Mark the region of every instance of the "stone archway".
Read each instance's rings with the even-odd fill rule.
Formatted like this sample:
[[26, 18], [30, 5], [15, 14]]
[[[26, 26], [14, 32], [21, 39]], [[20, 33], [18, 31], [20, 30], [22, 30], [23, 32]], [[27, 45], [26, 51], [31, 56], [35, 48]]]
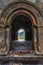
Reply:
[[[27, 1], [16, 1], [10, 4], [3, 10], [0, 18], [2, 19], [0, 20], [1, 22], [0, 22], [0, 27], [2, 27], [2, 30], [3, 30], [3, 27], [6, 32], [6, 38], [5, 38], [6, 41], [4, 42], [7, 43], [7, 53], [9, 51], [10, 42], [11, 42], [11, 36], [10, 36], [10, 32], [11, 32], [11, 21], [12, 21], [13, 16], [15, 17], [17, 15], [19, 14], [20, 15], [20, 14], [25, 14], [29, 16], [29, 19], [31, 19], [31, 21], [33, 25], [33, 29], [35, 29], [33, 30], [34, 31], [34, 35], [33, 35], [34, 37], [33, 37], [33, 40], [34, 40], [34, 50], [35, 50], [35, 52], [41, 53], [39, 51], [41, 51], [41, 50], [43, 51], [42, 49], [43, 49], [43, 48], [41, 48], [42, 45], [42, 43], [41, 43], [42, 41], [40, 41], [41, 38], [40, 38], [40, 30], [42, 26], [42, 29], [43, 29], [42, 21], [43, 21], [42, 16], [40, 9], [35, 4], [32, 3]], [[41, 46], [40, 43], [41, 43]], [[42, 30], [41, 30], [42, 31]], [[39, 47], [40, 47], [40, 48]], [[41, 49], [40, 48], [41, 48]]]
[[[34, 50], [34, 42], [33, 38], [34, 36], [33, 31], [33, 27], [34, 27], [30, 19], [29, 20], [29, 15], [28, 17], [25, 13], [25, 15], [21, 14], [20, 15], [14, 16], [12, 17], [14, 17], [11, 23], [11, 50], [14, 50], [16, 54], [18, 51], [19, 55], [21, 52], [27, 52], [27, 53], [35, 51]], [[20, 29], [24, 29], [25, 31], [25, 40], [18, 40], [18, 30]], [[22, 36], [22, 33], [21, 34]], [[19, 54], [19, 52], [20, 52], [20, 53]]]

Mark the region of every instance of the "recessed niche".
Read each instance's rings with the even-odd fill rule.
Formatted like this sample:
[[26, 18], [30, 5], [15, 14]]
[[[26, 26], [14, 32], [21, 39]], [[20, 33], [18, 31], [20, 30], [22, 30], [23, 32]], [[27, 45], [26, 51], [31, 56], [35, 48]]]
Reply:
[[16, 52], [28, 52], [33, 51], [34, 46], [33, 45], [33, 28], [32, 23], [28, 16], [24, 15], [19, 15], [17, 16], [12, 19], [11, 28], [11, 45], [10, 49], [15, 51]]

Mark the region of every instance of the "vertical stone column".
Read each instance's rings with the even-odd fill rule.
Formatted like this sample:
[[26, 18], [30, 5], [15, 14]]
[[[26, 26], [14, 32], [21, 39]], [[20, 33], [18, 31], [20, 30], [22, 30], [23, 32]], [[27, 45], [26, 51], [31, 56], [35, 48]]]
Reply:
[[9, 47], [10, 40], [10, 29], [8, 28], [6, 28], [6, 40], [7, 48], [8, 52], [9, 50], [10, 45]]
[[35, 54], [38, 50], [37, 45], [37, 30], [38, 29], [34, 28], [34, 48]]
[[38, 35], [39, 33], [39, 49], [42, 54], [43, 54], [43, 26], [38, 28], [39, 32]]

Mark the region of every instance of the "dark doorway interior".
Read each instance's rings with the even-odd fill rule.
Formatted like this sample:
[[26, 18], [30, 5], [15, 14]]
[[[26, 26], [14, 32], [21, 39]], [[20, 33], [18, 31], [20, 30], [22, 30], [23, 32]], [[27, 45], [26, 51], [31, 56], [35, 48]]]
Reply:
[[[33, 51], [33, 28], [32, 23], [28, 16], [26, 15], [19, 15], [15, 17], [14, 16], [11, 24], [11, 45], [10, 49], [16, 51], [20, 52], [24, 52], [25, 51], [26, 52]], [[23, 41], [18, 41], [18, 31], [19, 29], [23, 29], [25, 32], [25, 40]]]

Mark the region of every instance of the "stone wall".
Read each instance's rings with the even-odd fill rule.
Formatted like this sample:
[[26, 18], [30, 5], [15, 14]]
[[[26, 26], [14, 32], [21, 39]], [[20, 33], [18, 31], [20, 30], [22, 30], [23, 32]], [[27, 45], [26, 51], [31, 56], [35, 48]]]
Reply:
[[[0, 0], [0, 9], [1, 9], [10, 3], [14, 1], [17, 1], [15, 0]], [[40, 5], [40, 9], [42, 7], [43, 9], [42, 3], [43, 5], [43, 0], [26, 0], [32, 2], [38, 5], [39, 7]]]
[[[9, 55], [7, 56], [5, 58], [4, 57], [2, 58], [3, 61], [2, 64], [0, 64], [0, 65], [3, 65], [4, 64], [4, 65], [12, 65], [13, 64], [13, 65], [43, 65], [43, 60], [41, 60], [41, 58], [43, 58], [41, 55], [39, 56], [39, 55], [37, 55], [37, 54], [43, 53], [43, 27], [38, 27], [38, 26], [42, 26], [43, 24], [42, 22], [43, 22], [41, 15], [40, 15], [39, 11], [41, 9], [42, 12], [41, 13], [43, 13], [43, 3], [41, 3], [39, 2], [37, 3], [37, 6], [35, 7], [36, 6], [31, 3], [32, 5], [31, 6], [29, 5], [29, 6], [27, 6], [29, 10], [30, 10], [29, 13], [32, 12], [31, 15], [29, 14], [32, 17], [33, 20], [32, 20], [32, 23], [34, 23], [34, 47], [36, 47], [34, 48], [35, 50], [34, 50], [35, 52], [38, 51], [37, 47], [39, 48], [40, 47], [39, 51], [40, 51], [40, 53], [38, 52], [38, 53], [36, 53], [37, 56], [36, 57], [34, 52], [31, 56], [27, 54], [23, 56], [23, 55], [22, 56], [19, 54], [18, 56], [17, 55], [13, 56], [13, 53], [12, 56], [10, 56], [11, 53], [9, 53]], [[3, 24], [3, 27], [4, 27], [4, 23], [7, 28], [6, 24], [8, 25], [10, 25], [11, 22], [11, 19], [10, 18], [12, 18], [12, 16], [15, 12], [14, 12], [18, 6], [21, 6], [22, 7], [22, 4], [20, 3], [20, 5], [15, 5], [14, 4], [12, 5], [13, 7], [11, 7], [10, 8], [8, 7], [6, 8], [6, 10], [3, 11], [2, 17], [0, 21]], [[8, 2], [8, 0], [7, 1], [5, 0], [2, 2], [2, 7], [1, 8], [3, 8], [1, 10], [9, 3], [12, 2], [13, 0], [11, 0]], [[7, 50], [9, 50], [9, 36], [8, 36], [9, 30], [8, 29], [6, 29], [7, 32], [7, 36], [6, 39], [7, 40], [6, 43], [7, 43], [7, 47], [8, 49]], [[14, 63], [13, 63], [13, 61], [5, 61], [3, 60], [4, 58], [5, 60], [11, 60], [14, 59], [18, 61], [19, 60], [19, 62], [18, 63], [15, 63], [15, 60]], [[37, 40], [36, 38], [38, 38], [39, 41], [39, 44], [36, 44], [37, 42], [36, 42]], [[26, 63], [23, 61], [23, 59], [27, 61]], [[9, 13], [12, 14], [11, 16], [9, 16]], [[37, 19], [37, 24], [35, 23], [36, 22], [35, 20]], [[40, 9], [38, 10], [37, 6], [38, 6]], [[34, 15], [35, 15], [36, 19], [34, 19]], [[20, 60], [24, 62], [24, 64], [22, 62], [20, 62]], [[36, 36], [37, 32], [38, 32], [38, 35]], [[35, 29], [38, 28], [38, 31]], [[40, 59], [40, 61], [38, 61], [38, 59]], [[28, 11], [25, 12], [26, 14]], [[5, 30], [4, 28], [2, 29], [3, 32], [3, 29]], [[35, 46], [35, 43], [37, 46]], [[5, 49], [2, 49], [1, 51]], [[32, 61], [30, 61], [30, 58]], [[33, 0], [35, 2], [35, 0]], [[3, 4], [3, 2], [5, 3]], [[37, 37], [39, 35], [39, 37]], [[24, 9], [23, 12], [24, 12]], [[8, 20], [5, 20], [8, 19]], [[0, 30], [1, 30], [1, 27]], [[21, 58], [24, 57], [24, 58]], [[14, 11], [13, 10], [14, 9]], [[13, 12], [13, 14], [12, 13]], [[33, 14], [34, 13], [34, 15]], [[11, 27], [9, 26], [9, 27]], [[40, 43], [42, 43], [40, 44]], [[27, 62], [29, 62], [27, 63]], [[32, 1], [32, 0], [31, 0]], [[38, 0], [37, 0], [38, 1]], [[7, 4], [6, 3], [7, 3]], [[30, 3], [29, 3], [30, 4]], [[26, 5], [25, 5], [26, 6]], [[14, 8], [15, 8], [15, 9]], [[23, 8], [22, 8], [23, 9]], [[12, 12], [11, 11], [12, 11]], [[32, 16], [31, 15], [32, 15]], [[8, 16], [9, 16], [9, 17]], [[8, 17], [8, 18], [7, 18]], [[35, 22], [34, 22], [35, 21]], [[6, 23], [5, 23], [6, 22]], [[36, 25], [35, 24], [36, 24]], [[10, 29], [10, 28], [9, 28]], [[40, 46], [39, 46], [40, 45]], [[42, 51], [41, 51], [42, 50]], [[28, 61], [27, 61], [28, 60]], [[36, 61], [37, 60], [37, 61]]]

